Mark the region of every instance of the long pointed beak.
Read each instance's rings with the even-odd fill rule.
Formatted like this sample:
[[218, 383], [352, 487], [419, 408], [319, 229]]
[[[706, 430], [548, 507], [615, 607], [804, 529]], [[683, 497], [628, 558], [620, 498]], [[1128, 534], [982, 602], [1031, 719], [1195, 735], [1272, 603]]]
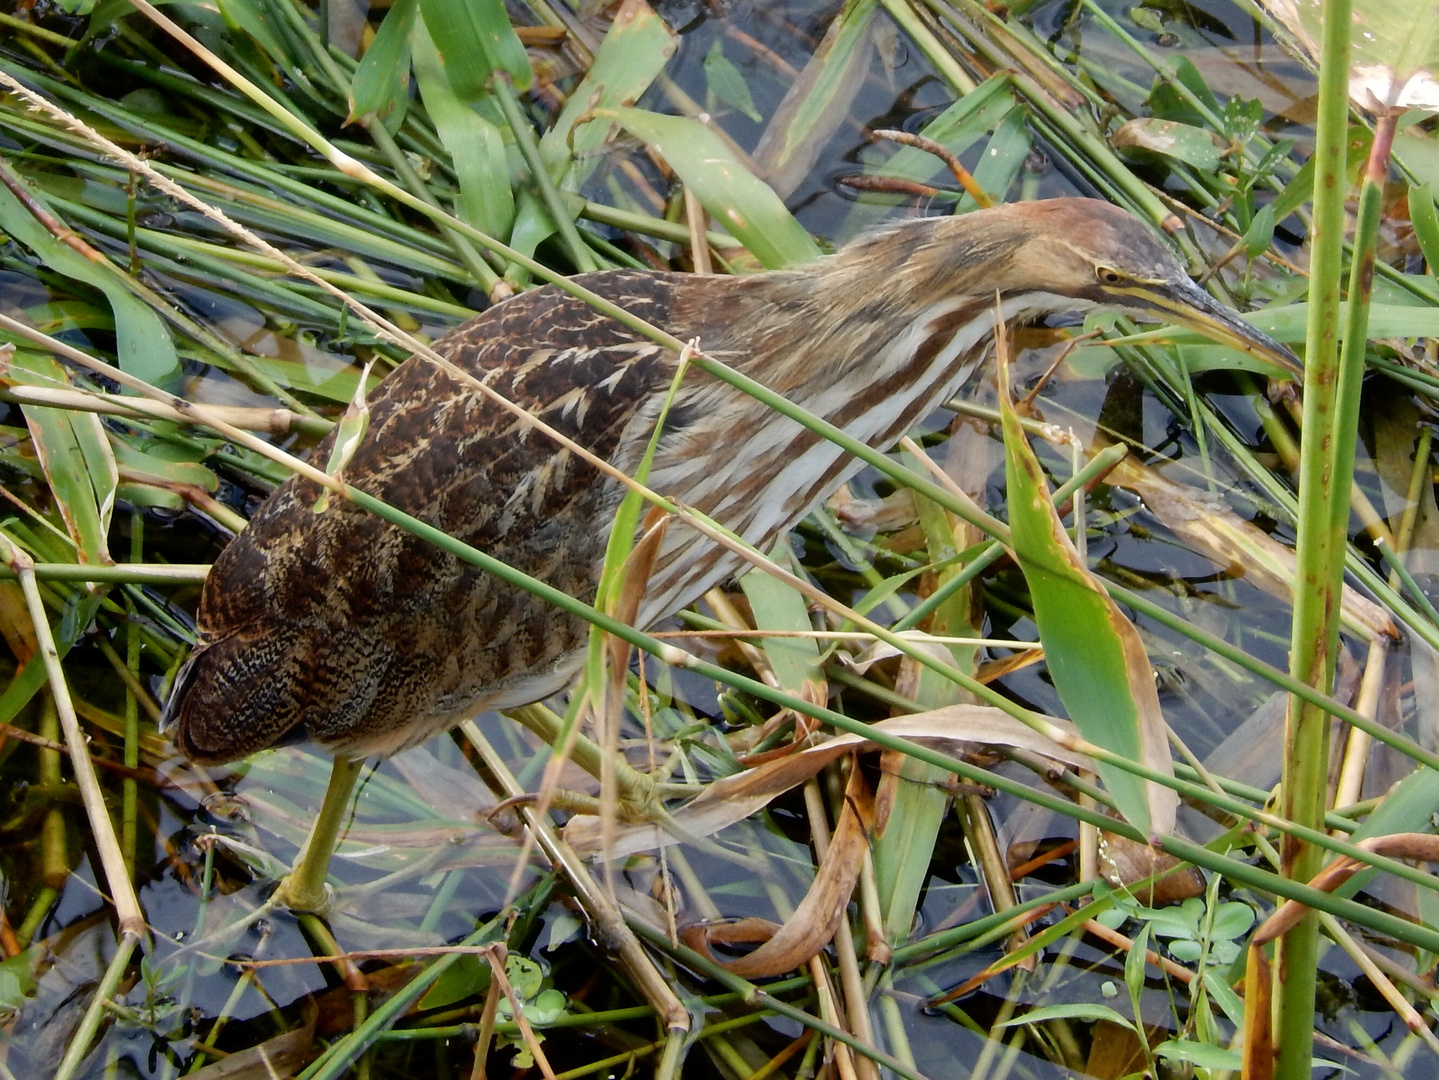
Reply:
[[1132, 301], [1137, 298], [1155, 315], [1200, 334], [1219, 344], [1228, 346], [1283, 368], [1297, 381], [1302, 381], [1304, 373], [1302, 364], [1291, 350], [1246, 322], [1236, 312], [1215, 300], [1199, 286], [1187, 280], [1182, 282], [1150, 287], [1116, 289]]

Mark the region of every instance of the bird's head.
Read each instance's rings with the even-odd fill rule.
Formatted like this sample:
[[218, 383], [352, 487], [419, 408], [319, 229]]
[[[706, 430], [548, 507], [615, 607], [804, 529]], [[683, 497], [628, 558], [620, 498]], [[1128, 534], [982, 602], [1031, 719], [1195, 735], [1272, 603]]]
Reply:
[[1302, 376], [1302, 367], [1292, 351], [1258, 330], [1195, 284], [1151, 228], [1129, 213], [1095, 199], [1058, 199], [1017, 204], [994, 211], [1011, 217], [1000, 225], [1013, 237], [1012, 256], [1004, 273], [1015, 288], [1040, 288], [1086, 305], [1101, 306], [1182, 326], [1215, 341], [1280, 366], [1296, 376]]

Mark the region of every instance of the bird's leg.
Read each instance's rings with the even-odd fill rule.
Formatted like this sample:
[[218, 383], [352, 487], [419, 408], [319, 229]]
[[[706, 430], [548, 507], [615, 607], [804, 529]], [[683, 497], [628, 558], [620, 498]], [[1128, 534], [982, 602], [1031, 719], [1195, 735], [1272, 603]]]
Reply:
[[300, 912], [321, 912], [327, 905], [326, 877], [330, 860], [348, 809], [350, 797], [363, 766], [363, 759], [354, 760], [338, 755], [333, 760], [332, 770], [326, 792], [316, 821], [305, 840], [290, 872], [281, 881], [272, 898], [272, 903]]

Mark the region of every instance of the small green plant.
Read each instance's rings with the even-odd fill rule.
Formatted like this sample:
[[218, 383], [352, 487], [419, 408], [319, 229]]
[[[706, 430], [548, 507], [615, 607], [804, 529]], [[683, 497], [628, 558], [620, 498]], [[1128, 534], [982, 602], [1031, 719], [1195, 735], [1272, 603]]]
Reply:
[[1203, 899], [1192, 897], [1177, 905], [1158, 908], [1145, 907], [1128, 897], [1116, 894], [1114, 906], [1096, 917], [1099, 922], [1116, 930], [1129, 918], [1142, 922], [1154, 937], [1164, 942], [1165, 952], [1182, 963], [1199, 965], [1226, 966], [1234, 962], [1242, 948], [1242, 940], [1254, 923], [1256, 914], [1247, 904], [1236, 901], [1206, 903]]

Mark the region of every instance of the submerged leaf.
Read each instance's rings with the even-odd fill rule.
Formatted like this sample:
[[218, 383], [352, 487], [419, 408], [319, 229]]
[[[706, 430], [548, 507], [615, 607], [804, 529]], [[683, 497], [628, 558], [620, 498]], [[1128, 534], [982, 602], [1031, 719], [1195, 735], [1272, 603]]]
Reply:
[[708, 86], [718, 99], [758, 124], [763, 118], [755, 107], [753, 99], [743, 75], [737, 67], [725, 56], [721, 40], [717, 36], [705, 57], [704, 66]]
[[[541, 155], [560, 186], [577, 192], [602, 159], [597, 151], [603, 146], [611, 126], [604, 122], [591, 124], [581, 122], [592, 110], [633, 105], [649, 87], [678, 47], [678, 39], [644, 0], [624, 0], [581, 84], [570, 94], [558, 118], [540, 140]], [[562, 163], [570, 162], [562, 175], [557, 170]]]
[[[694, 837], [710, 836], [758, 811], [780, 795], [809, 779], [831, 762], [853, 750], [879, 749], [861, 735], [845, 734], [768, 763], [709, 783], [701, 794], [669, 816], [681, 831], [673, 835], [650, 823], [622, 828], [604, 855], [612, 860]], [[891, 718], [871, 724], [875, 730], [956, 754], [997, 746], [1013, 746], [1048, 758], [1063, 766], [1093, 770], [1093, 760], [1073, 748], [1078, 735], [1067, 721], [1043, 716], [1049, 728], [1044, 732], [1030, 727], [998, 709], [988, 706], [958, 704], [930, 711]], [[599, 819], [591, 815], [575, 815], [563, 829], [565, 841], [582, 854], [593, 855], [601, 851]]]

